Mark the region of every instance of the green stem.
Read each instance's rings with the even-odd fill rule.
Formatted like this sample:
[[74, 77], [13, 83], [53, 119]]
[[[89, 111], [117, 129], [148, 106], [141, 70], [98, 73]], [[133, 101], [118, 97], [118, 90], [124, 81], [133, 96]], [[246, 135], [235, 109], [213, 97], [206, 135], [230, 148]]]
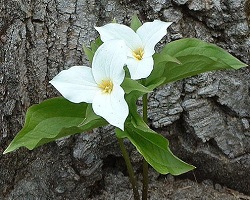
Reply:
[[[148, 192], [148, 164], [146, 160], [144, 158], [143, 161], [143, 185], [142, 196], [142, 200], [147, 200]], [[145, 123], [148, 123], [147, 114], [148, 116], [147, 112], [148, 102], [147, 98], [147, 94], [144, 94], [143, 97], [143, 119]]]
[[137, 181], [135, 177], [134, 171], [133, 170], [132, 165], [130, 161], [129, 156], [126, 150], [125, 146], [123, 142], [123, 139], [119, 138], [118, 137], [118, 142], [123, 156], [126, 164], [130, 180], [130, 181], [132, 185], [133, 192], [134, 198], [135, 200], [139, 200], [140, 198], [140, 196], [138, 190], [138, 186]]

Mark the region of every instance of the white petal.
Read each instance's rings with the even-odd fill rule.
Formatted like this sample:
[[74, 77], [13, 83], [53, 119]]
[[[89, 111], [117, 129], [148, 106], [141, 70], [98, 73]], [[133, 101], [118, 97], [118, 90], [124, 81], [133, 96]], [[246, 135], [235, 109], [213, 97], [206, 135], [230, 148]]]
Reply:
[[88, 103], [92, 103], [94, 97], [98, 91], [99, 89], [92, 75], [91, 68], [84, 66], [75, 66], [65, 70], [61, 71], [58, 75], [53, 78], [50, 82], [65, 98], [72, 102], [77, 103], [84, 102]]
[[131, 77], [131, 79], [137, 80], [138, 79], [145, 78], [149, 76], [153, 69], [153, 66], [154, 62], [152, 56], [148, 57], [143, 59], [139, 61], [133, 58], [128, 58], [127, 62], [127, 66], [129, 70]]
[[124, 98], [124, 92], [122, 88], [118, 85], [114, 85], [113, 90], [110, 94], [104, 94], [100, 91], [95, 97], [92, 106], [94, 111], [97, 115], [101, 116], [109, 122], [110, 124], [119, 128], [124, 131], [124, 123], [128, 115], [129, 111], [128, 106]]
[[102, 41], [105, 42], [112, 39], [120, 39], [124, 40], [127, 46], [131, 49], [137, 49], [137, 48], [142, 46], [142, 42], [138, 35], [130, 28], [127, 26], [121, 24], [113, 23], [109, 23], [111, 24], [107, 24], [101, 27], [95, 27], [96, 29], [99, 33]]
[[123, 67], [125, 64], [127, 57], [126, 51], [126, 47], [125, 43], [121, 40], [111, 40], [107, 42], [102, 44], [98, 49], [95, 54], [93, 59], [92, 70], [93, 75], [96, 82], [99, 83], [103, 80], [105, 80], [109, 79], [113, 82], [119, 85], [123, 82], [125, 75], [125, 71], [124, 73]]
[[155, 45], [166, 35], [167, 31], [166, 29], [173, 23], [171, 22], [164, 22], [159, 20], [155, 20], [152, 22], [148, 22], [144, 23], [141, 27], [140, 26], [136, 32], [139, 36], [144, 44], [145, 56], [149, 56], [154, 54], [155, 51], [154, 50]]

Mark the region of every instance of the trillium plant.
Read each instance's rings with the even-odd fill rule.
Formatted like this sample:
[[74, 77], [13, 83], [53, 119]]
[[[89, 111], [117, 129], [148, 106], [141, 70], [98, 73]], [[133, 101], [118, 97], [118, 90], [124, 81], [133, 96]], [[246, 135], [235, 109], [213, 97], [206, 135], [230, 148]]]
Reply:
[[124, 91], [120, 85], [123, 81], [125, 77], [125, 72], [123, 68], [127, 58], [126, 55], [126, 44], [121, 40], [112, 40], [106, 43], [105, 43], [98, 48], [93, 58], [92, 68], [85, 66], [75, 66], [61, 72], [49, 82], [65, 97], [65, 98], [74, 103], [78, 103], [82, 102], [91, 103], [94, 113], [102, 117], [112, 125], [121, 129], [124, 130], [124, 124], [129, 112], [128, 106], [124, 98]]
[[[155, 53], [155, 46], [167, 33], [167, 29], [173, 23], [156, 20], [142, 24], [137, 16], [133, 16], [130, 27], [121, 24], [113, 23], [107, 24], [101, 27], [95, 27], [101, 36], [93, 41], [89, 49], [84, 45], [83, 49], [92, 66], [74, 66], [64, 70], [54, 77], [50, 82], [63, 96], [49, 99], [39, 104], [31, 106], [27, 111], [25, 123], [23, 127], [4, 152], [4, 154], [23, 146], [31, 150], [39, 146], [69, 135], [86, 132], [96, 128], [110, 124], [115, 127], [115, 131], [121, 151], [126, 163], [135, 200], [140, 199], [137, 181], [127, 152], [123, 142], [125, 138], [129, 140], [143, 157], [143, 178], [142, 199], [146, 200], [148, 195], [148, 163], [160, 174], [180, 175], [195, 168], [176, 157], [169, 148], [169, 143], [167, 139], [150, 128], [147, 121], [147, 105], [148, 101], [147, 95], [157, 87], [198, 74], [214, 70], [231, 69], [238, 69], [246, 66], [246, 65], [216, 45], [204, 42], [198, 39], [192, 38], [181, 39], [166, 44], [159, 52]], [[143, 106], [142, 113], [137, 113], [137, 100], [142, 97]]]

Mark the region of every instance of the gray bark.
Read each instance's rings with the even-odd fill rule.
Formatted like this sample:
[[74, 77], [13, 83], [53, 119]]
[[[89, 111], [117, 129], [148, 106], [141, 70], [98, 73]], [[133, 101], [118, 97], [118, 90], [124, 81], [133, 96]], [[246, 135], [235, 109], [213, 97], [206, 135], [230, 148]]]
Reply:
[[[243, 61], [249, 64], [249, 0], [156, 0], [139, 1], [125, 0], [36, 0], [0, 0], [0, 120], [1, 128], [0, 143], [0, 154], [4, 150], [15, 135], [21, 128], [24, 122], [25, 113], [28, 107], [58, 94], [48, 82], [60, 71], [75, 65], [84, 65], [88, 64], [82, 50], [82, 44], [88, 44], [98, 36], [93, 25], [103, 25], [109, 22], [114, 18], [120, 23], [128, 23], [132, 15], [137, 12], [143, 21], [151, 21], [157, 18], [174, 23], [169, 30], [169, 34], [163, 39], [159, 47], [167, 42], [186, 37], [195, 37], [219, 45]], [[194, 172], [199, 179], [211, 179], [227, 186], [249, 194], [250, 188], [250, 88], [250, 73], [248, 67], [237, 71], [224, 71], [207, 73], [168, 85], [157, 90], [149, 95], [149, 117], [152, 127], [167, 137], [170, 141], [173, 152], [187, 162], [198, 167]], [[44, 146], [33, 151], [22, 149], [6, 155], [0, 155], [1, 164], [0, 169], [0, 199], [85, 199], [93, 192], [93, 188], [103, 177], [103, 167], [120, 159], [120, 154], [112, 127], [95, 130], [89, 134], [76, 135]], [[136, 164], [140, 159], [132, 147], [131, 153]]]

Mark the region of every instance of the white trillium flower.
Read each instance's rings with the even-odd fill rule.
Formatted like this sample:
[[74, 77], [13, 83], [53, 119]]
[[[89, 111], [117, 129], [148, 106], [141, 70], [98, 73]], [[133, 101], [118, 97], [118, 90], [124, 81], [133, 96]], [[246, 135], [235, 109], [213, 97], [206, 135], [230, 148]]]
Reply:
[[146, 22], [134, 32], [132, 29], [127, 26], [120, 24], [112, 23], [105, 25], [101, 27], [95, 27], [98, 32], [99, 32], [101, 39], [104, 43], [110, 40], [115, 39], [120, 39], [124, 40], [127, 46], [127, 59], [126, 63], [128, 68], [130, 72], [131, 78], [135, 80], [148, 77], [152, 71], [154, 62], [152, 56], [155, 52], [154, 48], [157, 43], [166, 35], [167, 31], [166, 29], [173, 23], [171, 22], [164, 22], [159, 20], [155, 20], [152, 22]]
[[128, 106], [124, 98], [124, 92], [121, 86], [120, 86], [123, 81], [125, 76], [125, 72], [123, 68], [126, 60], [126, 44], [121, 40], [112, 40], [100, 46], [96, 52], [93, 58], [92, 68], [85, 66], [74, 66], [66, 70], [61, 71], [58, 75], [53, 78], [50, 82], [65, 98], [72, 102], [77, 103], [83, 102], [92, 103], [93, 111], [98, 115], [104, 118], [112, 125], [124, 130], [124, 124], [129, 112]]

